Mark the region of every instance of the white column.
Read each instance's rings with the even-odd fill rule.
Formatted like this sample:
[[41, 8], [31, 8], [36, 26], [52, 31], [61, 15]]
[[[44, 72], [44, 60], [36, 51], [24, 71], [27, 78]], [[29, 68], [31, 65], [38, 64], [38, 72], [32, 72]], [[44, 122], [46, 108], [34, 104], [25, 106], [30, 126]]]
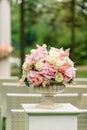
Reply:
[[65, 103], [60, 105], [62, 106], [54, 109], [51, 109], [37, 108], [37, 104], [22, 104], [23, 107], [26, 114], [25, 117], [25, 130], [55, 130], [53, 129], [58, 130], [77, 130], [77, 115], [82, 111], [71, 104], [67, 103]]
[[[8, 44], [7, 45], [9, 44], [10, 46], [11, 42], [11, 21], [10, 14], [11, 16], [10, 7], [10, 0], [0, 0], [0, 44], [6, 44], [4, 45]], [[11, 68], [10, 61], [9, 57], [6, 58], [2, 60], [0, 60], [0, 69], [1, 75], [0, 76], [4, 77], [5, 76], [10, 76], [11, 72]]]
[[0, 0], [0, 44], [4, 44], [2, 43], [7, 44], [11, 44], [11, 25], [10, 12], [11, 14], [10, 9], [10, 0]]

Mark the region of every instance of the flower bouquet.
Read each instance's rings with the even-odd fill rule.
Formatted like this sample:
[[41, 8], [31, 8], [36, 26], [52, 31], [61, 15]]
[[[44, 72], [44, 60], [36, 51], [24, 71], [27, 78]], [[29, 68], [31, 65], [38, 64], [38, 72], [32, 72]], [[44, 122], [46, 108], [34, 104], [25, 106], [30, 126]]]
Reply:
[[30, 54], [26, 55], [26, 57], [23, 66], [23, 70], [22, 81], [27, 85], [25, 86], [38, 87], [43, 87], [43, 88], [48, 86], [52, 82], [64, 83], [71, 82], [73, 81], [75, 77], [76, 69], [75, 69], [73, 61], [69, 58], [69, 49], [65, 50], [62, 48], [58, 49], [58, 48], [51, 47], [48, 51], [47, 48], [47, 47], [44, 43], [42, 46], [39, 45], [38, 44], [36, 49], [32, 49]]
[[[30, 53], [31, 54], [26, 55], [25, 62], [24, 60], [23, 66], [23, 70], [22, 81], [26, 86], [35, 88], [42, 91], [39, 91], [46, 97], [51, 97], [57, 92], [62, 92], [65, 86], [64, 84], [73, 81], [75, 77], [76, 69], [75, 69], [73, 61], [69, 58], [69, 49], [65, 50], [62, 48], [59, 49], [54, 47], [50, 47], [50, 49], [48, 50], [46, 45], [44, 44], [41, 46], [39, 45], [38, 44], [36, 49], [32, 49]], [[50, 103], [46, 102], [45, 105], [46, 109], [48, 106], [48, 104], [50, 104], [49, 106], [54, 107], [53, 104], [53, 102]]]
[[9, 56], [13, 50], [12, 46], [8, 44], [0, 44], [0, 74], [2, 77], [6, 76], [10, 76], [11, 69], [9, 68], [11, 68], [10, 63]]
[[13, 50], [12, 46], [5, 44], [7, 45], [3, 44], [0, 44], [0, 60], [1, 60], [8, 57], [12, 52]]

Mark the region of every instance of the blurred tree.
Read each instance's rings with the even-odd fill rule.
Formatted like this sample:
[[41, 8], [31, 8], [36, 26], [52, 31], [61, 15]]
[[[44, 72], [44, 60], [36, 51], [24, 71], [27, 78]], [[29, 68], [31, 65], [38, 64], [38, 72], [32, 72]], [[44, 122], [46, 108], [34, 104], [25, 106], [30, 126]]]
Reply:
[[24, 50], [25, 52], [25, 35], [24, 31], [25, 25], [24, 19], [25, 15], [24, 6], [24, 0], [22, 0], [21, 4], [20, 5], [20, 10], [21, 14], [20, 21], [21, 24], [20, 29], [20, 42], [21, 46], [20, 44], [21, 50], [21, 64], [20, 69], [22, 74], [22, 67], [24, 60], [25, 54]]
[[71, 0], [71, 22], [72, 20], [71, 25], [71, 57], [74, 61], [75, 59], [75, 50], [74, 52], [75, 48], [75, 0]]
[[[35, 43], [36, 44], [40, 44], [44, 43], [49, 45], [50, 46], [60, 47], [62, 46], [65, 48], [71, 48], [71, 57], [75, 60], [79, 59], [80, 58], [85, 57], [86, 57], [87, 48], [86, 44], [87, 37], [86, 16], [87, 18], [86, 12], [83, 16], [84, 10], [85, 7], [85, 11], [86, 9], [86, 5], [84, 8], [85, 2], [87, 2], [86, 0], [64, 0], [60, 2], [57, 0], [43, 0], [45, 1], [39, 0], [24, 0], [24, 24], [25, 22], [24, 31], [24, 35], [25, 43], [27, 43], [27, 44], [30, 48], [32, 44], [34, 48]], [[24, 44], [24, 47], [26, 47], [26, 44]], [[79, 63], [81, 63], [81, 59], [80, 62], [76, 62]], [[80, 7], [81, 9], [77, 8]], [[84, 32], [84, 36], [83, 34]], [[84, 52], [83, 50], [84, 48]]]
[[[19, 7], [17, 3], [11, 3], [11, 22], [12, 30], [11, 31], [12, 35], [11, 39], [12, 43], [13, 46], [18, 47], [19, 45], [18, 46], [19, 43], [20, 31], [19, 27], [20, 29], [20, 11]], [[17, 13], [15, 13], [16, 10]], [[11, 0], [11, 2], [12, 2], [12, 1]]]

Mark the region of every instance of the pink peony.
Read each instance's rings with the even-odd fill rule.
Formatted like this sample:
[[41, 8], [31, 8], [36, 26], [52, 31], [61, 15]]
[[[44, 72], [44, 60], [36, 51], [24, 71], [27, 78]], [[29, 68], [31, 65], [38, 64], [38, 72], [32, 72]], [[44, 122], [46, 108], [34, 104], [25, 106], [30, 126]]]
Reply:
[[38, 60], [43, 61], [44, 61], [46, 56], [47, 54], [48, 56], [48, 53], [46, 49], [46, 46], [44, 45], [42, 46], [36, 46], [39, 48], [31, 50], [31, 54], [26, 56], [26, 57], [25, 61], [29, 61], [28, 62], [33, 64], [37, 62], [35, 61], [40, 61]]
[[65, 76], [70, 77], [68, 78], [72, 79], [74, 75], [73, 70], [71, 67], [67, 69], [66, 68], [65, 75]]
[[43, 67], [40, 71], [39, 73], [48, 79], [51, 79], [55, 77], [55, 74], [56, 70], [50, 65], [46, 63], [45, 64], [44, 62]]
[[34, 64], [35, 63], [35, 59], [33, 55], [26, 55], [26, 57], [25, 61], [28, 62], [30, 63], [28, 64]]
[[32, 58], [33, 56], [36, 61], [42, 60], [40, 61], [44, 61], [46, 56], [48, 55], [48, 52], [46, 48], [46, 45], [41, 46], [37, 45], [37, 49], [35, 49], [30, 52], [32, 52], [31, 56], [32, 54]]

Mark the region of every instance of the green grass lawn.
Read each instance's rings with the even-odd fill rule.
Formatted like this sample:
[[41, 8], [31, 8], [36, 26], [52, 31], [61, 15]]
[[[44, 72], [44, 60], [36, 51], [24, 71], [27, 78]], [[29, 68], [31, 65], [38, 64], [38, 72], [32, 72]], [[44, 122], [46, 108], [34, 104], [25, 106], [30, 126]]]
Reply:
[[76, 73], [76, 77], [81, 78], [87, 78], [87, 71], [77, 71]]

